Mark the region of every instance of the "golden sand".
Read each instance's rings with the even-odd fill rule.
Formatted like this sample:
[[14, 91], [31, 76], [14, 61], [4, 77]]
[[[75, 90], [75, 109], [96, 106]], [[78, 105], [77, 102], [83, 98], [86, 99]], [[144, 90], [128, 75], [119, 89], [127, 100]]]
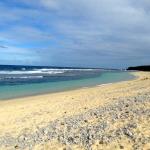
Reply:
[[[64, 92], [49, 94], [42, 95], [16, 99], [5, 101], [0, 101], [0, 136], [7, 135], [5, 134], [10, 134], [16, 137], [21, 133], [25, 131], [28, 132], [33, 132], [39, 127], [45, 126], [48, 123], [55, 120], [59, 118], [65, 117], [72, 116], [86, 112], [88, 109], [92, 109], [97, 107], [106, 105], [111, 103], [118, 98], [131, 96], [135, 96], [139, 93], [146, 92], [150, 91], [150, 72], [134, 72], [133, 74], [139, 78], [129, 81], [124, 81], [116, 83], [100, 86], [92, 87], [84, 89], [80, 89]], [[45, 145], [41, 147], [41, 145], [34, 148], [36, 149], [58, 149], [58, 147], [63, 148], [63, 145], [55, 141]], [[77, 147], [76, 149], [82, 149], [82, 147]], [[115, 144], [112, 143], [112, 149]], [[94, 146], [93, 149], [97, 149]], [[104, 149], [99, 147], [98, 149]], [[126, 139], [123, 141], [126, 142]]]

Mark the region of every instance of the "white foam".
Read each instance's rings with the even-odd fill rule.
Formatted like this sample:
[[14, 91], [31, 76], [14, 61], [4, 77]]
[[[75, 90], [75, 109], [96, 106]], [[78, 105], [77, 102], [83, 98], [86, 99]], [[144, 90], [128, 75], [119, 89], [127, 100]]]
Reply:
[[48, 74], [55, 74], [64, 73], [64, 71], [60, 71], [50, 70], [45, 71], [47, 70], [42, 71], [44, 70], [33, 70], [29, 71], [0, 71], [1, 76], [2, 75], [6, 74], [7, 75], [16, 75], [29, 74], [43, 74], [41, 73]]
[[7, 75], [14, 75], [19, 74], [17, 75], [28, 74], [44, 74], [42, 73], [47, 74], [59, 74], [63, 73], [67, 71], [91, 71], [94, 69], [49, 69], [45, 68], [41, 69], [25, 70], [25, 68], [21, 68], [23, 69], [19, 71], [0, 71], [1, 76], [2, 75], [6, 74]]
[[32, 79], [39, 78], [43, 78], [43, 76], [27, 76], [15, 77], [11, 76], [13, 77], [4, 77], [0, 78], [0, 80], [7, 79]]

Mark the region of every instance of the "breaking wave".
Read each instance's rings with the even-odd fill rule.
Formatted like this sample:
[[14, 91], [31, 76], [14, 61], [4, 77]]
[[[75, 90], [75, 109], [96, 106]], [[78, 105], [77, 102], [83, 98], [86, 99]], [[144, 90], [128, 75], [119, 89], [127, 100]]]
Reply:
[[27, 74], [25, 75], [32, 74], [50, 74], [48, 75], [54, 74], [58, 74], [65, 73], [67, 71], [92, 71], [92, 69], [40, 69], [26, 70], [24, 68], [21, 70], [16, 70], [18, 71], [14, 70], [16, 71], [9, 70], [11, 71], [8, 70], [4, 71], [0, 71], [0, 75], [20, 75]]

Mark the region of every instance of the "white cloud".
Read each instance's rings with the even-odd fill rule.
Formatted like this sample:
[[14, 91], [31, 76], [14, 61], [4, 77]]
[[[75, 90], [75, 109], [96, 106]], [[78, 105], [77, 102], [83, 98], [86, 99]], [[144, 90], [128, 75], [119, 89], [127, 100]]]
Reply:
[[51, 36], [49, 33], [42, 32], [40, 29], [37, 29], [33, 27], [23, 26], [17, 26], [10, 28], [2, 32], [0, 32], [0, 36], [8, 40], [8, 41], [12, 41], [14, 40], [21, 43], [39, 42], [40, 40], [40, 42], [44, 41], [48, 41], [51, 40], [52, 37]]
[[39, 0], [40, 4], [47, 8], [52, 9], [57, 9], [61, 6], [58, 4], [61, 4], [57, 1], [59, 0], [40, 0], [40, 2]]

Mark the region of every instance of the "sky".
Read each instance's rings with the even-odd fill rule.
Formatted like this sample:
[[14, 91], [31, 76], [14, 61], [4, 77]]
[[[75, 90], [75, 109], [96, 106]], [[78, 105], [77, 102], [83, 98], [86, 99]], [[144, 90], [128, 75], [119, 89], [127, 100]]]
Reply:
[[150, 0], [0, 0], [0, 64], [34, 65], [63, 66], [91, 67], [122, 68], [139, 65], [150, 65]]

